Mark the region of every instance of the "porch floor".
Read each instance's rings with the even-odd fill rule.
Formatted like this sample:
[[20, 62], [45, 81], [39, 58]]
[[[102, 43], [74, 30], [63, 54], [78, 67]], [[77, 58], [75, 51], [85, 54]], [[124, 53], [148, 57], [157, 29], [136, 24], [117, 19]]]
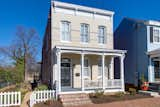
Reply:
[[76, 91], [81, 91], [81, 88], [77, 88], [67, 87], [62, 87], [62, 92], [63, 92]]

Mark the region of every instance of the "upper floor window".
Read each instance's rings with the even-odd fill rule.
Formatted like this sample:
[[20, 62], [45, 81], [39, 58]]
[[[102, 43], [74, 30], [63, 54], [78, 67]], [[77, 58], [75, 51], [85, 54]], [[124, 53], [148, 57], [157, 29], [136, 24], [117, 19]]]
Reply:
[[160, 41], [160, 28], [158, 27], [150, 27], [150, 41], [154, 43], [159, 43]]
[[105, 43], [106, 31], [106, 27], [104, 26], [99, 26], [98, 31], [98, 43], [103, 44]]
[[154, 42], [160, 42], [160, 28], [154, 28], [153, 31], [153, 35], [154, 37], [153, 38]]
[[71, 35], [70, 26], [70, 22], [66, 21], [62, 21], [61, 24], [61, 40], [64, 41], [70, 41], [71, 39]]
[[87, 24], [81, 24], [80, 37], [81, 35], [81, 42], [85, 43], [89, 42], [89, 25]]

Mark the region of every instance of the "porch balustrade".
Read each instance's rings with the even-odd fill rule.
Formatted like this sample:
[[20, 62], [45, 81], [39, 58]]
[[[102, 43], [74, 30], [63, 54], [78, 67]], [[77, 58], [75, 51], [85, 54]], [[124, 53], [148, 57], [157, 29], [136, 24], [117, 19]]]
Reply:
[[84, 80], [84, 89], [91, 89], [102, 88], [102, 80]]
[[105, 88], [122, 88], [122, 80], [120, 79], [108, 79], [110, 80], [106, 79], [105, 82]]

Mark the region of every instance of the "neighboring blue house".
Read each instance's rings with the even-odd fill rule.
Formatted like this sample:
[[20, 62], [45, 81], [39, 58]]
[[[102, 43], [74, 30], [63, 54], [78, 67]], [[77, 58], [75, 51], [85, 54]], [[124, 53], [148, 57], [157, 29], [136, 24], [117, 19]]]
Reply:
[[135, 85], [138, 85], [138, 81], [140, 78], [142, 74], [144, 74], [147, 80], [151, 83], [153, 83], [160, 82], [160, 21], [146, 20], [141, 20], [126, 18], [124, 18], [122, 22], [121, 22], [119, 26], [116, 30], [114, 35], [115, 35], [114, 39], [115, 43], [115, 48], [118, 49], [127, 50], [127, 53], [125, 61], [125, 79], [126, 83], [131, 83]]

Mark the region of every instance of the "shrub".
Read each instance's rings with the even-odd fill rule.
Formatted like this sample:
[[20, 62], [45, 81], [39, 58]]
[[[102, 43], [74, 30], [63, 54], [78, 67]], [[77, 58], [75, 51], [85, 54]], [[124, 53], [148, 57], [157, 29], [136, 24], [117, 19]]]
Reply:
[[36, 90], [48, 90], [48, 86], [43, 84], [39, 85], [39, 86], [34, 89]]
[[95, 90], [95, 92], [94, 93], [90, 93], [89, 96], [92, 98], [98, 98], [103, 96], [104, 95], [104, 91], [102, 90]]
[[120, 97], [124, 96], [125, 95], [124, 92], [117, 92], [115, 95], [115, 96]]
[[135, 95], [136, 93], [136, 89], [134, 88], [129, 88], [129, 91], [130, 95]]

